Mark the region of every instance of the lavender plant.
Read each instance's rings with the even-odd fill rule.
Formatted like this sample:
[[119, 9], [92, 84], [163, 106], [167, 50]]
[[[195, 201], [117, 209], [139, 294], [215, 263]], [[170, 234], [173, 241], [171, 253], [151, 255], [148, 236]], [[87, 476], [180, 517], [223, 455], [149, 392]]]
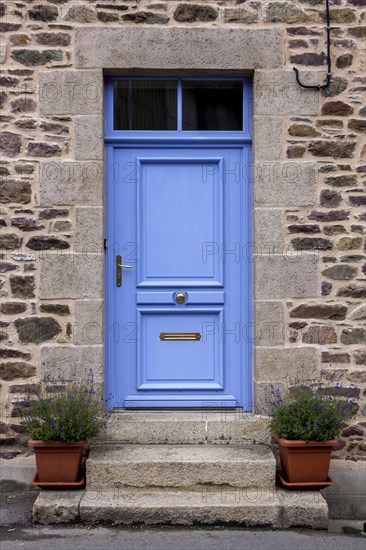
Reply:
[[268, 401], [270, 410], [270, 429], [281, 437], [289, 440], [326, 441], [338, 437], [345, 428], [358, 409], [357, 402], [361, 391], [356, 386], [346, 387], [338, 383], [334, 384], [332, 378], [322, 371], [320, 380], [305, 381], [301, 379], [291, 383], [289, 389], [284, 393], [270, 385], [270, 397]]
[[106, 402], [101, 389], [96, 387], [92, 370], [85, 370], [82, 376], [73, 374], [69, 380], [55, 379], [47, 374], [39, 385], [33, 384], [29, 390], [23, 402], [23, 415], [22, 424], [30, 434], [31, 438], [37, 440], [71, 442], [83, 440], [89, 440], [99, 434], [105, 426], [108, 415], [106, 411]]

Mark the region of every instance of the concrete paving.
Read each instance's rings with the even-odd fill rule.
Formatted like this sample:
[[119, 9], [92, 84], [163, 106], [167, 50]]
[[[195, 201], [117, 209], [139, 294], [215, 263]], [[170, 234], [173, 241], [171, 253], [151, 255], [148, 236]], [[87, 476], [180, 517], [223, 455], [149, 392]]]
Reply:
[[196, 528], [184, 529], [172, 528], [168, 529], [108, 528], [103, 527], [91, 528], [70, 527], [66, 528], [54, 527], [26, 528], [0, 528], [0, 544], [1, 550], [18, 550], [23, 548], [27, 550], [69, 550], [180, 550], [209, 550], [213, 549], [234, 550], [272, 550], [276, 549], [287, 550], [365, 550], [366, 539], [356, 535], [335, 535], [324, 532], [308, 531], [265, 531], [223, 528], [201, 529]]

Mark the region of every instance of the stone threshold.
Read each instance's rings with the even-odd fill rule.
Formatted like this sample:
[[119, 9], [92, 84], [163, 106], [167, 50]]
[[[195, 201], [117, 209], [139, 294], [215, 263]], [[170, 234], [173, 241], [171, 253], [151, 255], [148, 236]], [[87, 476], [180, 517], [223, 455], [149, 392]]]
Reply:
[[136, 410], [116, 409], [108, 420], [105, 432], [93, 441], [93, 446], [112, 444], [157, 444], [166, 443], [178, 445], [183, 444], [220, 444], [229, 445], [252, 443], [256, 444], [269, 445], [271, 440], [271, 436], [268, 426], [268, 417], [245, 412], [241, 409], [208, 409], [197, 410]]

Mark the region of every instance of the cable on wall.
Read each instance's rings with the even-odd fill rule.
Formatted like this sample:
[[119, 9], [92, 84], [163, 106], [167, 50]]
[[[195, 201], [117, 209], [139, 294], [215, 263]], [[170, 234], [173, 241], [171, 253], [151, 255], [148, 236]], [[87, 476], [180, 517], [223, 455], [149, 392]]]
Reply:
[[297, 83], [303, 88], [310, 89], [315, 89], [319, 90], [327, 88], [329, 86], [331, 79], [331, 67], [330, 44], [330, 33], [331, 29], [330, 24], [330, 17], [329, 0], [326, 0], [326, 22], [327, 44], [327, 75], [324, 84], [313, 85], [309, 85], [303, 84], [300, 80], [299, 75], [299, 71], [296, 67], [292, 67], [295, 72], [296, 78]]

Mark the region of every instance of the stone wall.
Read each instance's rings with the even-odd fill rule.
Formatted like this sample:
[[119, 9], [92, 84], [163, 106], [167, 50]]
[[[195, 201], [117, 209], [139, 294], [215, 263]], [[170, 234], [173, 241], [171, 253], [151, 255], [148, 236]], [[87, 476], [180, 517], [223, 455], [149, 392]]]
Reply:
[[[93, 68], [119, 68], [129, 47], [114, 49], [112, 29], [130, 29], [132, 39], [138, 28], [156, 34], [154, 52], [132, 50], [137, 67], [157, 69], [159, 64], [147, 64], [155, 57], [180, 59], [172, 43], [168, 45], [163, 28], [201, 29], [202, 46], [199, 57], [210, 57], [211, 68], [215, 63], [216, 49], [210, 48], [210, 30], [233, 29], [232, 43], [233, 59], [244, 66], [240, 54], [249, 56], [254, 75], [254, 162], [253, 171], [255, 266], [255, 354], [254, 377], [257, 403], [269, 381], [281, 386], [297, 374], [300, 362], [311, 376], [321, 369], [334, 374], [337, 380], [353, 392], [352, 384], [359, 386], [361, 398], [365, 393], [365, 296], [365, 148], [366, 111], [362, 101], [366, 89], [365, 66], [365, 0], [335, 0], [331, 2], [333, 78], [330, 87], [321, 92], [304, 92], [294, 83], [293, 64], [300, 68], [305, 81], [322, 83], [326, 70], [324, 20], [325, 9], [323, 0], [197, 2], [108, 0], [19, 0], [0, 3], [1, 65], [0, 202], [1, 296], [0, 357], [1, 441], [6, 446], [25, 441], [19, 422], [19, 401], [27, 384], [35, 382], [42, 369], [53, 370], [62, 365], [75, 370], [91, 364], [102, 378], [103, 304], [103, 167], [101, 95], [101, 73]], [[354, 460], [365, 459], [366, 404], [362, 402], [353, 426], [344, 433], [336, 455]], [[188, 44], [179, 64], [170, 67], [190, 67]], [[250, 32], [236, 39], [238, 28]], [[100, 28], [108, 29], [100, 43]], [[18, 453], [9, 446], [7, 457]], [[107, 67], [102, 54], [109, 51]]]

